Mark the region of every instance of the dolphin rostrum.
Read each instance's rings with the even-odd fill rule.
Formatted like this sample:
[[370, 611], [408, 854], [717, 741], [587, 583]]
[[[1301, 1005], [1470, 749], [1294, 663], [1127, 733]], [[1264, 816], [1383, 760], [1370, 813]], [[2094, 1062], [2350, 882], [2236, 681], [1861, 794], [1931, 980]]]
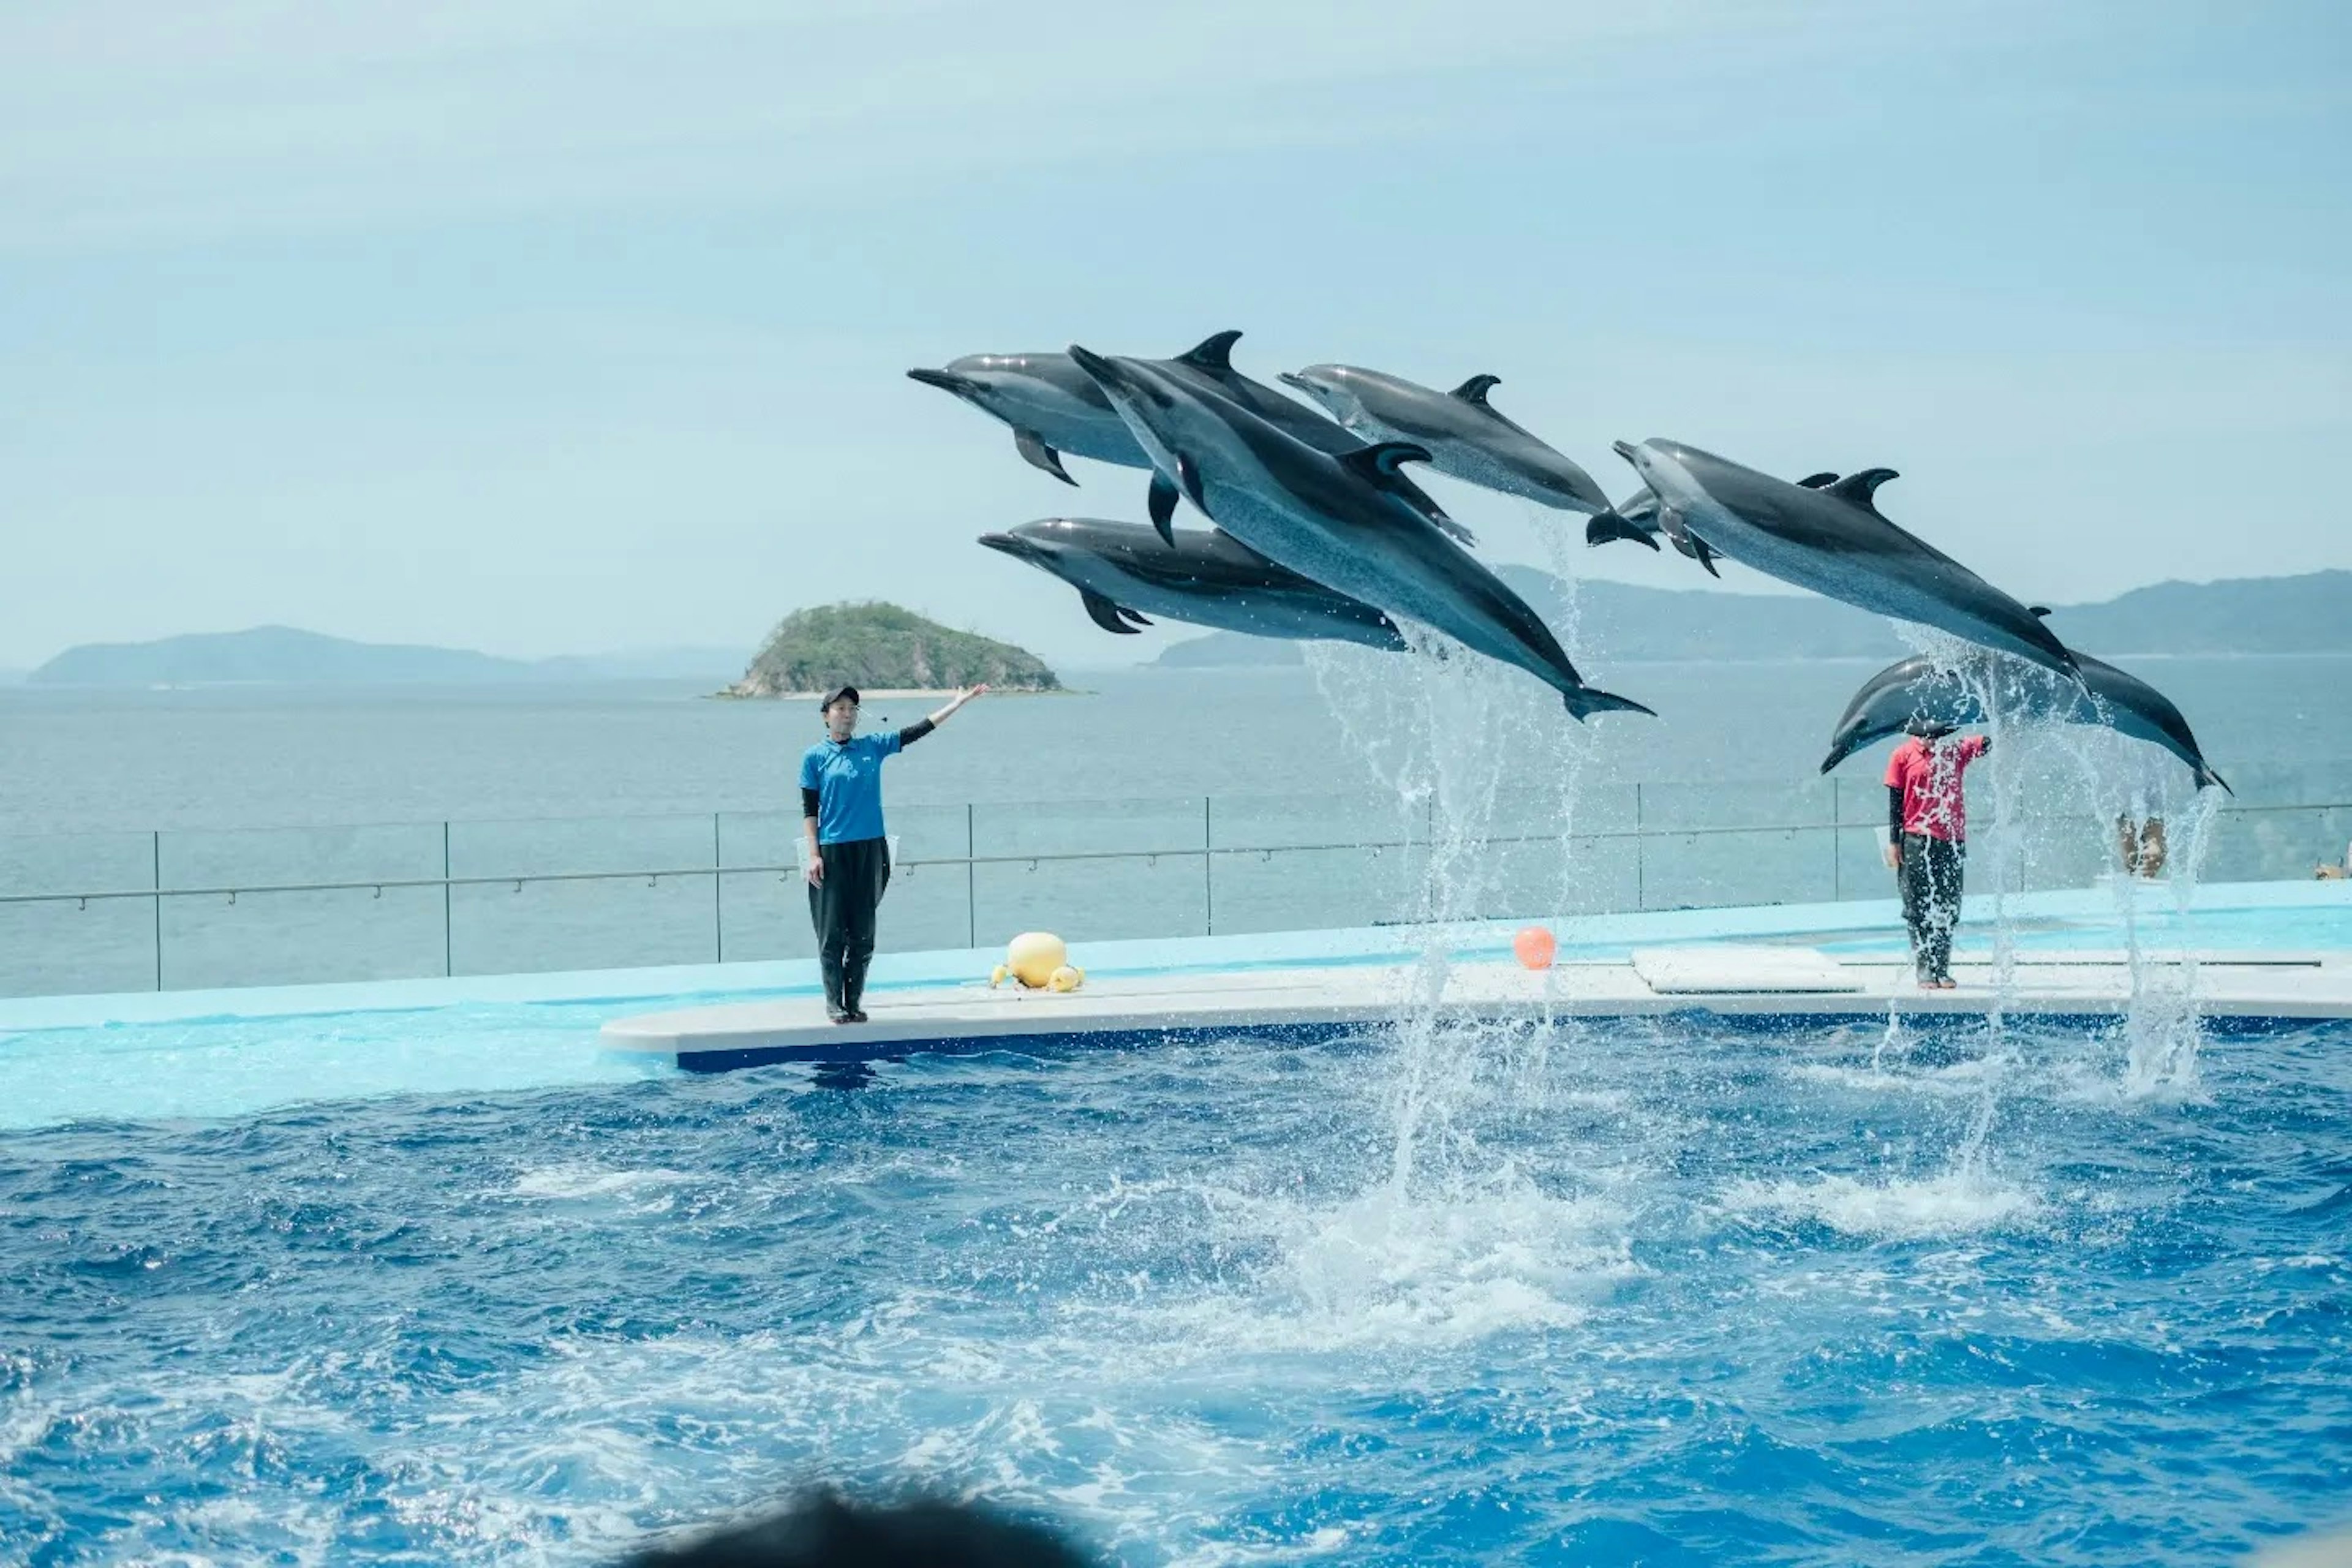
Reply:
[[[1063, 451], [1119, 466], [1151, 469], [1153, 465], [1095, 384], [1063, 353], [964, 355], [940, 369], [908, 370], [909, 378], [947, 391], [1013, 427], [1017, 451], [1025, 460], [1071, 485], [1076, 484], [1058, 459]], [[1363, 444], [1344, 427], [1240, 373], [1231, 364], [1231, 350], [1242, 332], [1232, 330], [1213, 334], [1175, 358], [1150, 363], [1181, 380], [1214, 391], [1318, 449], [1337, 454]], [[1155, 474], [1147, 500], [1153, 523], [1171, 544], [1171, 520], [1178, 497], [1174, 487]], [[1468, 531], [1449, 518], [1433, 500], [1406, 480], [1406, 492], [1436, 524], [1467, 542], [1475, 542]]]
[[1873, 495], [1895, 471], [1868, 468], [1818, 489], [1790, 483], [1682, 443], [1654, 437], [1639, 445], [1614, 444], [1661, 501], [1660, 523], [1672, 536], [1685, 532], [1723, 554], [1777, 578], [1873, 612], [1939, 628], [1963, 639], [2021, 657], [2070, 677], [2075, 674], [2074, 657], [2030, 609], [1878, 512]]
[[1055, 517], [980, 536], [979, 542], [1064, 580], [1078, 590], [1089, 616], [1107, 631], [1129, 635], [1150, 621], [1143, 614], [1259, 637], [1299, 640], [1340, 640], [1395, 652], [1407, 645], [1382, 612], [1318, 584], [1263, 557], [1219, 530], [1177, 531], [1172, 549], [1144, 524]]
[[1589, 514], [1608, 512], [1611, 501], [1583, 468], [1492, 407], [1487, 398], [1499, 378], [1490, 374], [1474, 375], [1449, 395], [1387, 374], [1349, 365], [1325, 363], [1282, 374], [1280, 381], [1315, 398], [1343, 425], [1367, 441], [1406, 441], [1429, 449], [1433, 468], [1454, 478], [1557, 509]]
[[1902, 731], [1915, 717], [1961, 727], [1988, 721], [1979, 693], [1990, 680], [2004, 681], [2004, 711], [2011, 716], [2105, 727], [2162, 749], [2192, 769], [2198, 786], [2230, 788], [2207, 762], [2179, 708], [2148, 684], [2106, 662], [2075, 652], [2080, 683], [2055, 676], [2042, 667], [2016, 663], [1999, 669], [1979, 667], [1958, 669], [1924, 655], [1906, 658], [1874, 675], [1855, 692], [1837, 725], [1821, 771], [1827, 773], [1859, 750]]
[[1434, 525], [1395, 488], [1392, 476], [1401, 462], [1427, 460], [1424, 449], [1404, 443], [1383, 443], [1338, 456], [1318, 451], [1221, 395], [1179, 381], [1145, 361], [1108, 359], [1073, 345], [1071, 355], [1100, 384], [1164, 475], [1172, 479], [1193, 505], [1245, 545], [1308, 579], [1397, 616], [1423, 623], [1476, 652], [1527, 670], [1559, 690], [1575, 717], [1607, 710], [1650, 710], [1637, 703], [1586, 686], [1550, 631], [1520, 597]]

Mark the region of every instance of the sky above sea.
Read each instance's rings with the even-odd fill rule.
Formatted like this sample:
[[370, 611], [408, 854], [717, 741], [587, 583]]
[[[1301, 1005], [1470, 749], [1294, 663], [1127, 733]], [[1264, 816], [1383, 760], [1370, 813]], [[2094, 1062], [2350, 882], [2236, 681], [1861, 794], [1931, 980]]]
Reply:
[[[2326, 4], [2024, 5], [1209, 5], [1157, 10], [1073, 5], [347, 5], [100, 3], [0, 10], [0, 667], [29, 668], [71, 644], [271, 624], [524, 656], [684, 644], [748, 647], [795, 606], [877, 596], [1073, 663], [1111, 655], [1066, 588], [973, 543], [977, 533], [1051, 514], [1142, 520], [1142, 475], [1075, 461], [1076, 490], [1022, 464], [1005, 430], [902, 373], [970, 352], [1066, 346], [1165, 356], [1225, 327], [1244, 330], [1235, 362], [1261, 378], [1318, 360], [1372, 364], [1442, 388], [1491, 372], [1496, 405], [1628, 493], [1611, 440], [1668, 436], [1781, 473], [1892, 466], [1887, 513], [2026, 600], [2080, 603], [2145, 584], [2352, 566], [2328, 469], [2352, 442], [2352, 18]], [[1696, 587], [1689, 563], [1623, 546], [1587, 553], [1579, 521], [1431, 478], [1492, 557]], [[1148, 659], [1171, 634], [1155, 629], [1115, 652]]]

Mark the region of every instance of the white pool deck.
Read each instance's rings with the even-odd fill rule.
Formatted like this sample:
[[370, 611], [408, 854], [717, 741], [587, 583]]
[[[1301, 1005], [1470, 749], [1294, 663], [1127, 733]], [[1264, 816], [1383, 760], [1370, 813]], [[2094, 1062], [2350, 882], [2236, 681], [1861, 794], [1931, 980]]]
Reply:
[[[902, 988], [868, 994], [868, 1024], [841, 1026], [826, 1019], [820, 997], [797, 997], [677, 1009], [615, 1019], [602, 1030], [609, 1047], [667, 1056], [681, 1067], [726, 1068], [775, 1061], [1070, 1043], [1274, 1032], [1325, 1033], [1391, 1023], [1419, 1005], [1443, 1016], [1496, 1019], [1643, 1016], [1696, 1011], [1757, 1019], [1904, 1015], [2116, 1016], [2126, 1012], [2135, 992], [2135, 972], [2122, 952], [2039, 952], [2000, 977], [1989, 964], [1957, 963], [1955, 990], [1922, 991], [1901, 959], [1839, 959], [1802, 946], [1717, 946], [1637, 949], [1627, 960], [1571, 962], [1532, 972], [1514, 963], [1412, 963], [1109, 977], [1066, 994], [968, 984]], [[2352, 953], [2224, 954], [2196, 960], [2193, 995], [2206, 1016], [2315, 1020], [2352, 1018]], [[2142, 994], [2181, 994], [2180, 956], [2143, 955], [2137, 980]]]

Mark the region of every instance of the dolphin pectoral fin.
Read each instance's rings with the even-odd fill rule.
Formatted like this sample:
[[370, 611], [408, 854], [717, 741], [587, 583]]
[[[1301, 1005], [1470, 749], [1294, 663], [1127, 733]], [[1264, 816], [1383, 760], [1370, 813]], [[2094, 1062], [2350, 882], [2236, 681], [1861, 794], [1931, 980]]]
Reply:
[[1642, 543], [1654, 551], [1660, 550], [1660, 545], [1650, 534], [1628, 522], [1613, 510], [1591, 516], [1587, 521], [1586, 537], [1589, 547], [1614, 541], [1625, 540]]
[[1118, 635], [1137, 635], [1137, 628], [1125, 623], [1121, 618], [1123, 611], [1109, 599], [1090, 590], [1080, 589], [1082, 602], [1090, 618], [1104, 630]]
[[1177, 357], [1178, 361], [1197, 369], [1214, 374], [1231, 372], [1231, 349], [1243, 334], [1242, 330], [1228, 330], [1214, 334]]
[[1698, 540], [1694, 535], [1692, 555], [1711, 576], [1720, 579], [1720, 573], [1714, 563], [1717, 552], [1702, 540]]
[[1876, 513], [1874, 492], [1885, 482], [1900, 476], [1895, 469], [1874, 467], [1850, 474], [1828, 486], [1823, 493], [1834, 496], [1866, 511]]
[[1825, 489], [1836, 483], [1839, 477], [1834, 471], [1822, 471], [1808, 476], [1795, 482], [1801, 488], [1813, 489]]
[[[1184, 497], [1204, 514], [1209, 511], [1205, 504], [1203, 483], [1197, 465], [1189, 455], [1179, 453], [1177, 457], [1177, 482]], [[1163, 529], [1163, 535], [1169, 531]]]
[[1150, 521], [1166, 543], [1173, 546], [1172, 517], [1180, 498], [1177, 487], [1154, 469], [1152, 473], [1148, 495], [1147, 507]]
[[1465, 547], [1475, 547], [1476, 538], [1473, 531], [1441, 510], [1432, 508], [1424, 510], [1423, 515], [1443, 532]]
[[1058, 454], [1034, 431], [1026, 428], [1016, 428], [1014, 433], [1017, 450], [1025, 461], [1074, 487], [1078, 483], [1069, 476], [1062, 465]]
[[1499, 384], [1500, 377], [1488, 374], [1481, 374], [1471, 376], [1453, 391], [1449, 395], [1480, 408], [1488, 407], [1487, 395], [1492, 387]]
[[1339, 456], [1338, 460], [1364, 479], [1385, 489], [1395, 489], [1399, 466], [1405, 462], [1429, 462], [1432, 455], [1427, 448], [1414, 443], [1400, 441], [1382, 441]]

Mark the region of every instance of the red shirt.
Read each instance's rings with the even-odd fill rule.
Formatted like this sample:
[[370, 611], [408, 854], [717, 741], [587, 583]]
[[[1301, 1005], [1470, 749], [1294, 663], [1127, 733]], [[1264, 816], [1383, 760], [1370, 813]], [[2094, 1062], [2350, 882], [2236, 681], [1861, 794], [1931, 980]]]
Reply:
[[1932, 743], [1915, 736], [1905, 740], [1891, 754], [1885, 782], [1888, 788], [1902, 792], [1902, 832], [1958, 843], [1965, 839], [1965, 809], [1962, 779], [1968, 765], [1986, 752], [1989, 744], [1982, 735], [1956, 740], [1944, 739]]

